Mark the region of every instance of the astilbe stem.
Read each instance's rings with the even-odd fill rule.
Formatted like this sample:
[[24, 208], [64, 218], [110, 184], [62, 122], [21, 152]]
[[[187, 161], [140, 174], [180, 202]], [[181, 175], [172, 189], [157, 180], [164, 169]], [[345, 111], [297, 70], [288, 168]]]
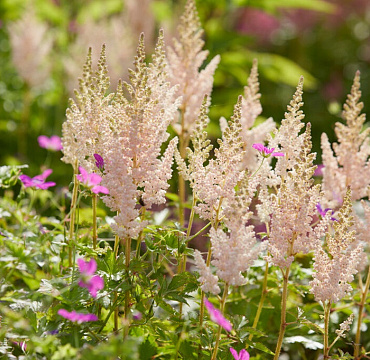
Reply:
[[94, 193], [92, 196], [92, 201], [93, 219], [93, 249], [95, 250], [97, 246], [97, 194]]
[[281, 303], [281, 314], [280, 327], [278, 340], [275, 352], [274, 360], [278, 360], [280, 353], [282, 345], [286, 327], [287, 326], [286, 319], [287, 296], [288, 294], [288, 281], [290, 269], [290, 266], [285, 269], [281, 269], [283, 276], [283, 287]]
[[326, 304], [324, 304], [324, 350], [323, 354], [324, 356], [324, 360], [327, 359], [329, 359], [329, 353], [330, 349], [329, 342], [329, 327], [330, 315], [331, 307], [331, 303], [330, 301]]
[[[125, 297], [124, 314], [126, 322], [126, 326], [124, 331], [123, 334], [124, 338], [127, 336], [129, 328], [129, 323], [128, 325], [129, 317], [130, 297], [130, 290], [125, 291]], [[126, 263], [127, 275], [129, 278], [130, 274], [129, 267], [130, 267], [131, 247], [131, 237], [130, 239], [129, 237], [125, 239], [125, 257]]]
[[[222, 327], [223, 326], [219, 325], [218, 330], [216, 337], [216, 342], [211, 359], [212, 360], [216, 360], [216, 358], [218, 351], [219, 344], [221, 336]], [[226, 304], [226, 300], [228, 293], [228, 289], [229, 287], [227, 283], [225, 283], [225, 285], [223, 295], [221, 300], [220, 309], [221, 313], [224, 314], [225, 304]]]
[[368, 272], [366, 282], [364, 287], [361, 286], [361, 293], [362, 291], [361, 301], [359, 305], [359, 307], [357, 327], [355, 340], [355, 344], [354, 355], [355, 360], [359, 358], [360, 349], [361, 331], [361, 327], [364, 309], [370, 284], [370, 267], [369, 265]]

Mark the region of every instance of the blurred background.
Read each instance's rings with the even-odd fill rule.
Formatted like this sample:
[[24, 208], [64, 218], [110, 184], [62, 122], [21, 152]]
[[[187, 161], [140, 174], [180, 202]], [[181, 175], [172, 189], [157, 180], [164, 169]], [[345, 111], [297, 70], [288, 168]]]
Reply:
[[[207, 62], [217, 54], [221, 54], [221, 63], [216, 71], [210, 116], [212, 122], [209, 127], [210, 136], [214, 138], [219, 135], [218, 121], [221, 116], [229, 117], [238, 96], [246, 85], [253, 58], [258, 58], [264, 118], [273, 117], [275, 121], [280, 122], [301, 75], [305, 77], [304, 109], [307, 121], [312, 123], [314, 149], [319, 155], [316, 163], [320, 163], [320, 134], [327, 131], [330, 140], [334, 141], [334, 125], [341, 117], [342, 105], [350, 89], [356, 70], [361, 70], [362, 100], [365, 104], [364, 112], [369, 114], [370, 104], [370, 0], [203, 0], [196, 3], [205, 33], [205, 47], [210, 53]], [[30, 164], [28, 173], [33, 176], [40, 173], [40, 166], [46, 164], [54, 169], [53, 180], [64, 186], [70, 182], [72, 168], [60, 162], [61, 152], [49, 153], [37, 145], [38, 135], [60, 135], [68, 102], [78, 84], [88, 47], [93, 47], [93, 59], [97, 59], [103, 42], [107, 47], [108, 63], [113, 91], [119, 78], [127, 79], [127, 69], [132, 66], [139, 34], [144, 31], [148, 53], [152, 51], [158, 29], [163, 26], [168, 44], [176, 33], [176, 27], [186, 0], [0, 0], [0, 165]]]

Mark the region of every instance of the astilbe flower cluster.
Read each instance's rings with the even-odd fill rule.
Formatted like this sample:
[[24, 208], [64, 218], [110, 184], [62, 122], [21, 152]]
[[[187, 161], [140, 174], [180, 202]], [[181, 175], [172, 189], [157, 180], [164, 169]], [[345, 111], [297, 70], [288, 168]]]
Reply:
[[364, 105], [360, 100], [361, 96], [360, 85], [360, 73], [357, 72], [354, 79], [350, 93], [343, 108], [342, 116], [346, 123], [337, 122], [335, 126], [335, 132], [339, 143], [333, 143], [333, 151], [331, 148], [327, 135], [323, 133], [321, 139], [323, 166], [323, 177], [322, 186], [325, 193], [326, 202], [328, 206], [334, 208], [340, 205], [346, 192], [347, 186], [351, 186], [352, 194], [352, 200], [357, 200], [363, 198], [367, 195], [368, 188], [370, 184], [370, 141], [369, 136], [370, 132], [370, 128], [363, 130], [363, 125], [366, 119], [365, 114], [361, 114]]
[[348, 188], [343, 204], [337, 215], [338, 221], [333, 222], [334, 234], [327, 233], [325, 238], [326, 242], [323, 246], [319, 238], [314, 244], [314, 270], [313, 279], [310, 283], [311, 289], [310, 291], [314, 294], [316, 301], [335, 303], [353, 290], [350, 284], [354, 279], [353, 275], [357, 273], [357, 267], [363, 251], [363, 246], [360, 242], [352, 246], [355, 240], [355, 230], [351, 230], [353, 223], [351, 196], [351, 190]]
[[177, 91], [177, 95], [182, 97], [182, 101], [180, 106], [181, 116], [180, 123], [174, 116], [174, 128], [178, 135], [182, 134], [184, 138], [184, 146], [187, 146], [190, 136], [194, 130], [196, 121], [205, 94], [208, 94], [207, 101], [207, 108], [210, 104], [210, 95], [212, 90], [214, 73], [220, 60], [219, 55], [215, 56], [205, 68], [199, 71], [199, 70], [208, 55], [208, 50], [202, 50], [204, 43], [202, 37], [204, 32], [201, 26], [194, 0], [187, 0], [184, 11], [180, 19], [177, 31], [179, 39], [173, 38], [173, 47], [168, 47], [167, 52], [167, 56], [169, 67], [169, 77], [172, 85], [178, 85]]

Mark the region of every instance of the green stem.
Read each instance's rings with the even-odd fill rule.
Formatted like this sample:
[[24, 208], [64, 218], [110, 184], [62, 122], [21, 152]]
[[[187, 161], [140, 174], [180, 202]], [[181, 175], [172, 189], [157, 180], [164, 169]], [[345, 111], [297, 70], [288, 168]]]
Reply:
[[[218, 351], [219, 343], [220, 341], [222, 328], [220, 324], [219, 326], [216, 340], [215, 348], [214, 348], [211, 360], [216, 360], [216, 358]], [[225, 285], [223, 294], [221, 302], [221, 313], [224, 314], [224, 312], [226, 300], [228, 293], [228, 284], [226, 283]]]
[[288, 287], [288, 280], [289, 276], [290, 266], [289, 267], [285, 269], [286, 270], [281, 269], [283, 276], [283, 287], [281, 305], [281, 317], [279, 335], [277, 344], [274, 357], [274, 360], [278, 360], [280, 353], [287, 324], [286, 321], [286, 314]]
[[94, 193], [92, 196], [92, 201], [93, 219], [93, 249], [95, 250], [97, 246], [97, 194]]
[[329, 359], [329, 353], [330, 349], [329, 344], [329, 324], [330, 318], [331, 302], [328, 302], [328, 303], [324, 305], [324, 350], [323, 354], [324, 356], [324, 360], [327, 359]]
[[75, 348], [78, 349], [80, 348], [79, 343], [78, 330], [77, 326], [74, 326], [74, 336]]
[[73, 177], [74, 183], [72, 195], [71, 207], [70, 220], [69, 237], [68, 244], [69, 252], [68, 250], [69, 267], [73, 266], [72, 265], [72, 255], [73, 251], [72, 240], [74, 237], [75, 217], [76, 211], [77, 199], [79, 184], [77, 177], [78, 169], [78, 162], [76, 159], [74, 166], [74, 173]]
[[[129, 317], [130, 297], [130, 290], [127, 290], [125, 294], [125, 298], [124, 315], [126, 324], [125, 325], [125, 329], [123, 333], [124, 338], [128, 335], [129, 327]], [[131, 249], [131, 238], [127, 236], [125, 243], [125, 257], [126, 263], [127, 275], [129, 278], [130, 274], [129, 269], [130, 265]]]
[[[266, 298], [267, 292], [267, 283], [268, 273], [269, 263], [266, 261], [265, 271], [264, 276], [262, 288], [262, 292], [257, 311], [252, 327], [254, 329], [256, 329], [262, 310], [265, 298]], [[252, 332], [249, 336], [249, 341], [252, 341], [253, 337], [253, 333]], [[247, 343], [246, 348], [246, 350], [249, 346]]]
[[[184, 221], [185, 217], [184, 212], [184, 205], [186, 201], [186, 194], [185, 181], [183, 177], [180, 173], [178, 177], [179, 185], [179, 222], [182, 228], [184, 225]], [[181, 126], [181, 132], [179, 135], [179, 151], [182, 158], [185, 159], [186, 157], [186, 146], [187, 146], [185, 138], [184, 127], [184, 116], [185, 112], [184, 108], [180, 108]]]
[[361, 332], [361, 327], [363, 316], [364, 309], [369, 289], [370, 283], [370, 267], [369, 265], [368, 272], [365, 287], [361, 287], [362, 294], [361, 299], [359, 306], [357, 329], [356, 333], [355, 342], [354, 356], [355, 360], [359, 357], [360, 350]]

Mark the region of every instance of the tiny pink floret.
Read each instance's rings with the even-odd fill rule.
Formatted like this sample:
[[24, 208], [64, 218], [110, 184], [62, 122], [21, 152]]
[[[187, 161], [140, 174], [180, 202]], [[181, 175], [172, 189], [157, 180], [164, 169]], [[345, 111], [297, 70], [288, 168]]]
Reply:
[[285, 154], [281, 152], [274, 152], [275, 147], [270, 149], [259, 143], [256, 143], [252, 145], [252, 147], [260, 152], [263, 157], [267, 158], [271, 156], [275, 157], [284, 156], [285, 156]]
[[239, 355], [236, 350], [232, 348], [230, 348], [230, 352], [231, 352], [235, 360], [249, 360], [250, 356], [248, 352], [244, 349], [243, 348], [239, 353]]
[[204, 298], [205, 305], [210, 315], [211, 320], [222, 327], [227, 331], [231, 331], [232, 329], [232, 324], [226, 319], [224, 317], [221, 312], [217, 309], [210, 303], [208, 299]]
[[86, 314], [82, 313], [78, 313], [74, 311], [70, 312], [64, 309], [60, 309], [59, 311], [58, 309], [58, 314], [66, 319], [71, 321], [73, 322], [80, 323], [93, 321], [97, 321], [98, 319], [96, 315], [90, 313]]
[[96, 194], [100, 193], [105, 194], [109, 194], [109, 190], [106, 187], [99, 185], [102, 180], [101, 176], [97, 174], [93, 173], [89, 174], [83, 167], [79, 167], [80, 174], [77, 175], [77, 179], [84, 185], [89, 188], [92, 192]]
[[32, 178], [28, 176], [23, 174], [18, 177], [26, 188], [30, 187], [42, 189], [47, 189], [52, 186], [54, 186], [57, 184], [54, 182], [45, 182], [46, 178], [52, 173], [52, 169], [48, 169], [43, 172], [43, 173]]
[[39, 146], [48, 150], [54, 151], [58, 151], [62, 150], [63, 146], [62, 145], [61, 139], [59, 136], [53, 135], [49, 138], [47, 136], [43, 135], [42, 135], [38, 137], [38, 140]]

